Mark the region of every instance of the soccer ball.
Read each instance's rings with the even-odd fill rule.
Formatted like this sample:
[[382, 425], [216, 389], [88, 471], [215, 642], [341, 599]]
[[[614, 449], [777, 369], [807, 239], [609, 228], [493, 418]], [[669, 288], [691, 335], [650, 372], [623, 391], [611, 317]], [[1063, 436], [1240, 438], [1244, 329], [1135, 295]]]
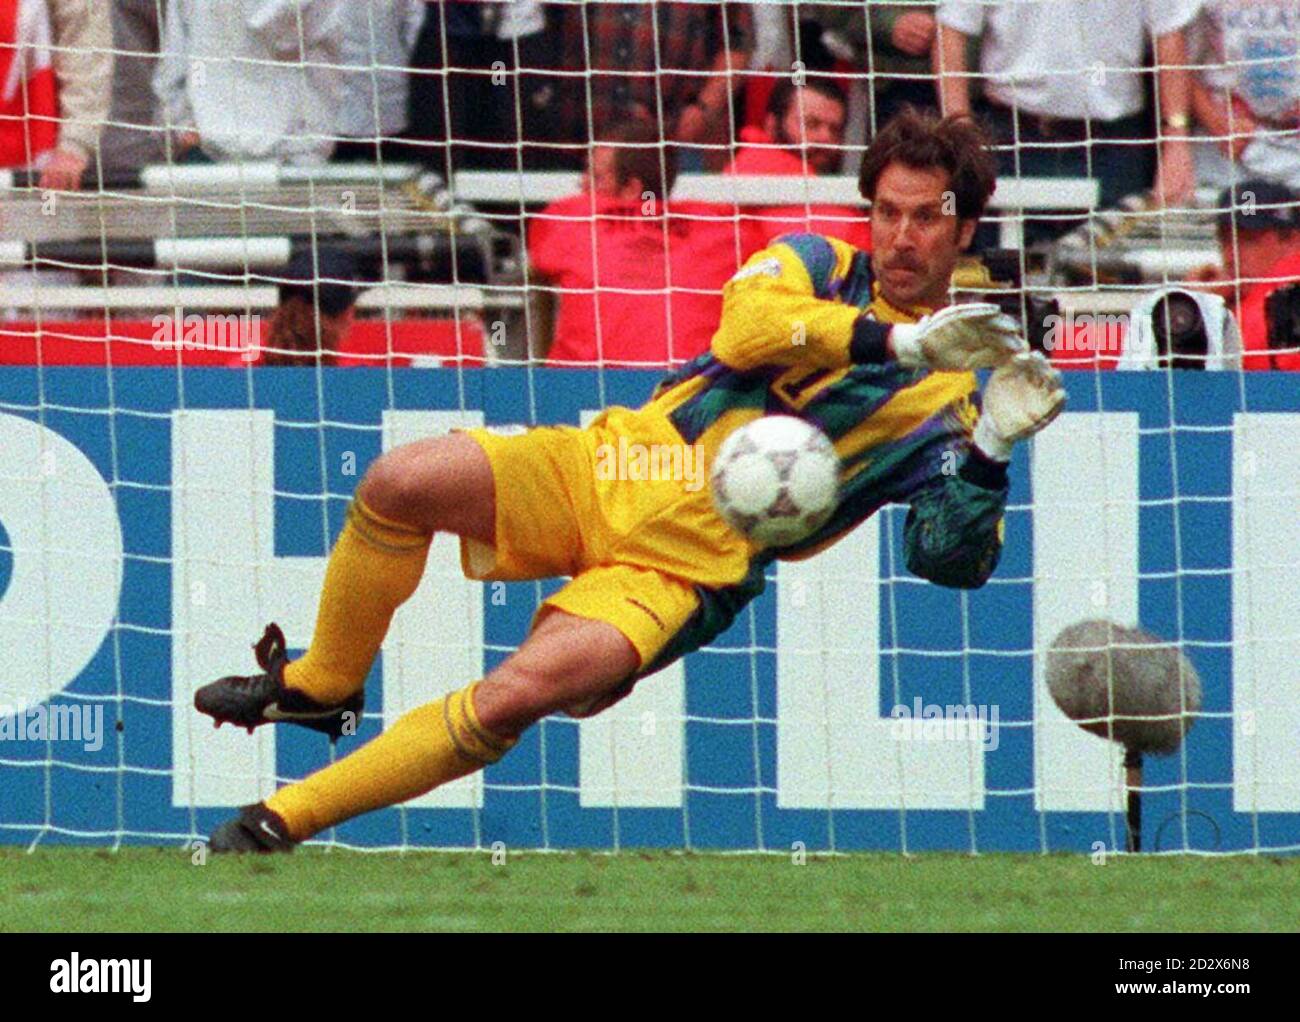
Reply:
[[829, 518], [837, 503], [839, 462], [829, 438], [813, 425], [792, 416], [770, 415], [758, 419], [732, 432], [724, 441], [712, 465], [711, 480], [714, 504], [725, 521], [752, 541], [768, 548], [792, 545], [809, 536]]

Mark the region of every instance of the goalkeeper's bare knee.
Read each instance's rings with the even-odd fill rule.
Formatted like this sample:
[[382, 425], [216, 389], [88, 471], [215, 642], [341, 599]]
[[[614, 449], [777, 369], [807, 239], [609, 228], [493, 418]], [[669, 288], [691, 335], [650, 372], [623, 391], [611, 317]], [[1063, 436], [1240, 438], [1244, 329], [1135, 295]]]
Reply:
[[495, 494], [490, 466], [481, 447], [466, 435], [454, 433], [401, 445], [383, 454], [370, 466], [357, 489], [357, 495], [369, 509], [389, 520], [426, 532], [450, 532], [492, 543], [494, 536]]

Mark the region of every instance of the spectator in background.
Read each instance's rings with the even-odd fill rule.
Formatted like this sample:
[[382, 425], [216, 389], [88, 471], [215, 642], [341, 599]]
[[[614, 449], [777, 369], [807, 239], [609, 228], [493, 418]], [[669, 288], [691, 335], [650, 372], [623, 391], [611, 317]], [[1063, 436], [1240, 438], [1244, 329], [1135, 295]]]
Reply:
[[343, 8], [342, 50], [344, 67], [337, 130], [340, 139], [332, 155], [335, 161], [358, 161], [395, 160], [397, 137], [408, 129], [409, 75], [407, 70], [425, 14], [424, 0], [374, 0], [368, 3], [347, 3]]
[[531, 170], [565, 163], [540, 144], [549, 141], [557, 86], [544, 73], [552, 65], [557, 41], [547, 30], [549, 5], [533, 0], [506, 2], [429, 1], [414, 49], [410, 87], [410, 118], [415, 158], [441, 173], [464, 168], [515, 169], [521, 160]]
[[[811, 175], [836, 173], [842, 156], [846, 109], [844, 96], [838, 86], [825, 79], [809, 77], [801, 85], [786, 77], [771, 92], [762, 129], [745, 127], [740, 132], [743, 145], [724, 173], [735, 175]], [[839, 237], [862, 248], [870, 247], [870, 232], [863, 212], [850, 206], [810, 203], [741, 208], [739, 214], [746, 227], [745, 254], [766, 246], [775, 236], [795, 230]]]
[[821, 78], [808, 78], [799, 83], [787, 77], [779, 83], [769, 96], [762, 130], [742, 130], [741, 141], [745, 143], [728, 169], [731, 173], [833, 174], [837, 172], [841, 158], [845, 121], [845, 97], [837, 85]]
[[[745, 126], [762, 127], [771, 94], [779, 83], [796, 75], [832, 78], [835, 74], [836, 58], [820, 40], [824, 34], [818, 25], [807, 17], [808, 4], [801, 4], [797, 11], [793, 5], [759, 3], [752, 6], [751, 25], [750, 66], [743, 79], [743, 113], [739, 119]], [[847, 83], [836, 81], [841, 87]]]
[[867, 67], [879, 75], [876, 86], [876, 125], [882, 125], [908, 105], [921, 110], [937, 109], [938, 101], [930, 58], [937, 29], [933, 5], [870, 4], [869, 8], [873, 59]]
[[1270, 354], [1265, 303], [1270, 294], [1287, 284], [1300, 282], [1300, 194], [1282, 185], [1259, 179], [1245, 181], [1224, 191], [1218, 200], [1217, 234], [1222, 264], [1204, 267], [1192, 275], [1191, 282], [1224, 297], [1235, 310], [1242, 337], [1244, 369], [1300, 369], [1300, 353]]
[[[101, 4], [89, 5], [83, 0], [0, 0], [0, 167], [34, 171], [39, 189], [73, 192], [81, 188], [108, 111], [108, 83], [112, 73], [111, 33], [107, 8]], [[0, 284], [30, 288], [76, 284], [75, 269], [33, 268], [0, 269]]]
[[549, 364], [652, 365], [680, 364], [706, 350], [721, 313], [721, 288], [743, 261], [736, 222], [727, 210], [715, 204], [666, 201], [677, 174], [676, 150], [662, 142], [655, 126], [638, 122], [612, 132], [593, 147], [584, 192], [551, 204], [526, 220], [530, 275], [545, 288], [554, 288], [558, 303], [553, 341], [546, 352]]
[[102, 2], [90, 3], [85, 0], [49, 0], [54, 48], [54, 67], [58, 85], [60, 120], [58, 138], [55, 149], [41, 165], [40, 187], [49, 189], [77, 190], [98, 146], [100, 134], [108, 117], [111, 97], [109, 87], [113, 74], [112, 31], [109, 10]]
[[187, 155], [220, 161], [271, 160], [296, 164], [324, 163], [332, 152], [340, 100], [344, 0], [249, 0], [239, 3], [213, 3], [206, 0], [167, 0], [162, 54], [154, 78], [166, 127], [172, 134], [173, 158]]
[[1220, 189], [1245, 178], [1272, 178], [1300, 190], [1300, 0], [1208, 0], [1190, 33], [1193, 64], [1207, 65], [1192, 77], [1192, 110], [1205, 138], [1194, 144], [1199, 183]]
[[794, 52], [792, 34], [793, 10], [785, 5], [758, 3], [753, 5], [751, 12], [751, 40], [749, 52], [749, 71], [743, 86], [746, 100], [745, 123], [752, 123], [751, 116], [756, 101], [760, 110], [764, 108], [771, 85], [781, 78], [790, 74], [793, 70]]
[[278, 305], [273, 313], [257, 366], [296, 366], [335, 365], [347, 333], [353, 323], [356, 298], [357, 265], [350, 256], [331, 249], [320, 248], [296, 252], [285, 268], [278, 289]]
[[[972, 96], [966, 56], [970, 38], [982, 34], [980, 72], [984, 78], [993, 138], [1000, 148], [1000, 176], [1090, 176], [1099, 179], [1101, 206], [1110, 208], [1128, 195], [1153, 187], [1156, 200], [1172, 204], [1189, 198], [1194, 187], [1194, 169], [1188, 140], [1190, 90], [1185, 29], [1200, 8], [1200, 0], [1095, 0], [1087, 5], [1048, 0], [1025, 4], [999, 0], [946, 0], [938, 4], [938, 32], [932, 58], [945, 114], [972, 113]], [[1155, 39], [1161, 145], [1134, 143], [1151, 138], [1144, 112], [1142, 69], [1148, 34]], [[1056, 224], [1028, 223], [1025, 239], [1031, 242], [1058, 235], [1076, 225], [1059, 220]]]
[[874, 111], [870, 126], [876, 130], [907, 105], [921, 110], [937, 108], [938, 102], [931, 62], [931, 53], [936, 33], [934, 4], [871, 3], [864, 5], [838, 5], [820, 4], [802, 5], [801, 11], [821, 26], [831, 49], [873, 77]]
[[684, 169], [720, 168], [733, 141], [732, 93], [741, 81], [738, 73], [748, 65], [752, 20], [748, 5], [735, 3], [641, 2], [563, 5], [559, 41], [561, 53], [560, 67], [588, 72], [556, 80], [564, 95], [557, 112], [557, 140], [579, 146], [574, 155], [581, 157], [583, 148], [618, 125], [637, 122], [653, 124], [662, 139], [691, 147], [715, 147], [706, 155], [697, 150], [683, 153]]
[[56, 81], [50, 52], [51, 36], [48, 13], [43, 0], [0, 0], [0, 167], [11, 168], [34, 167], [54, 150], [58, 133], [58, 102]]
[[79, 189], [109, 112], [109, 84], [113, 71], [112, 34], [108, 8], [102, 3], [88, 3], [84, 0], [0, 0], [0, 166], [37, 169], [39, 188], [70, 191]]
[[101, 165], [106, 175], [128, 172], [166, 159], [166, 140], [157, 97], [152, 87], [161, 43], [159, 0], [111, 0], [112, 46], [117, 52], [112, 78], [109, 120], [100, 140]]

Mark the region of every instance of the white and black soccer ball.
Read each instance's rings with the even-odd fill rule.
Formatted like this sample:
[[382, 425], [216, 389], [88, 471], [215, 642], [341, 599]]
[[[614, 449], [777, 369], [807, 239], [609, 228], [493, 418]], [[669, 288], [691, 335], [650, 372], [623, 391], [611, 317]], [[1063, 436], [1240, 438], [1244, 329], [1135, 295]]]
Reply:
[[749, 539], [765, 547], [789, 546], [807, 537], [828, 520], [837, 504], [839, 461], [829, 438], [812, 424], [793, 416], [769, 415], [758, 419], [732, 432], [723, 443], [712, 465], [711, 482], [715, 506], [724, 520]]

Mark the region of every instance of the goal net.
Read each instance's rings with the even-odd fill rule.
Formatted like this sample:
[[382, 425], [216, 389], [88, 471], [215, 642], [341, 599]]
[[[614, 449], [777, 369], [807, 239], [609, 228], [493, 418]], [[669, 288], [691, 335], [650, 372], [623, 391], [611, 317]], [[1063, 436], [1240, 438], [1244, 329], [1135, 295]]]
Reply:
[[[0, 0], [0, 154], [0, 546], [0, 841], [23, 846], [196, 843], [238, 808], [356, 748], [404, 713], [493, 670], [525, 639], [538, 605], [564, 581], [469, 583], [454, 538], [436, 537], [422, 584], [399, 613], [368, 679], [361, 728], [338, 744], [298, 728], [216, 729], [192, 708], [195, 688], [222, 675], [255, 672], [250, 645], [275, 620], [298, 655], [309, 644], [328, 553], [365, 468], [392, 446], [469, 425], [583, 424], [609, 405], [640, 405], [669, 367], [707, 350], [725, 283], [752, 254], [790, 230], [838, 235], [869, 251], [873, 242], [856, 176], [865, 146], [902, 103], [938, 103], [930, 52], [992, 131], [1001, 167], [997, 193], [952, 292], [1001, 302], [1065, 373], [1069, 410], [1013, 459], [1002, 563], [979, 591], [942, 589], [906, 571], [901, 538], [907, 507], [888, 506], [816, 558], [775, 562], [764, 591], [715, 642], [640, 683], [629, 698], [592, 719], [546, 718], [487, 771], [319, 835], [329, 845], [366, 848], [675, 848], [759, 851], [1278, 852], [1300, 849], [1300, 392], [1294, 375], [1300, 271], [1259, 255], [1260, 223], [1300, 253], [1300, 211], [1285, 186], [1300, 161], [1295, 117], [1251, 106], [1260, 74], [1288, 89], [1300, 80], [1295, 34], [1215, 23], [1216, 7], [1161, 34], [1137, 23], [1134, 56], [1044, 64], [1038, 77], [1136, 99], [1133, 137], [1102, 118], [1004, 108], [988, 89], [1008, 6], [1035, 22], [1055, 2], [941, 4], [941, 23], [980, 25], [947, 50], [931, 4], [641, 3], [86, 3], [109, 36], [60, 27], [48, 0]], [[1069, 718], [1049, 689], [1049, 652], [1067, 627], [1106, 622], [1072, 684], [1104, 693], [1082, 722], [1120, 734], [1135, 691], [1156, 701], [1142, 727], [1190, 725], [1169, 754], [1139, 757]], [[1221, 160], [1170, 201], [1108, 200], [1117, 164], [1178, 160], [1182, 137]], [[1117, 632], [1134, 626], [1154, 637], [1162, 659]], [[1176, 285], [1215, 299], [1158, 299]]]

